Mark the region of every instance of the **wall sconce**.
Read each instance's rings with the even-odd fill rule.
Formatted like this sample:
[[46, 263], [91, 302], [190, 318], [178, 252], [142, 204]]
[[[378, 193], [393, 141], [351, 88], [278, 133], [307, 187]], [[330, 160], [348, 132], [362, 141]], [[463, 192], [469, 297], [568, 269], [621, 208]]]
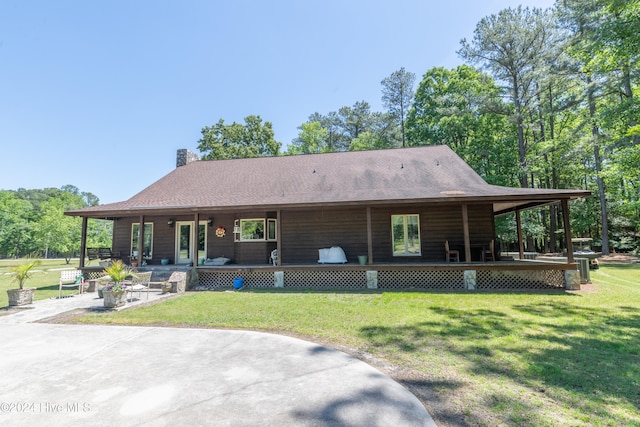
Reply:
[[174, 226], [174, 219], [169, 219], [168, 222], [168, 226], [171, 228], [175, 227]]
[[212, 227], [213, 223], [213, 218], [209, 218], [207, 221], [208, 226], [211, 227]]

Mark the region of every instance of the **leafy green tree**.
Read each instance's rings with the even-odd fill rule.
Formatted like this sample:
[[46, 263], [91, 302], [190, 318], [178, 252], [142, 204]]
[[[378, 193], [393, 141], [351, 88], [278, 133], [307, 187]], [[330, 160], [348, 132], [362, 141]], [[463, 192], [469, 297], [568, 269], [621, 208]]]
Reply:
[[508, 8], [482, 19], [476, 26], [473, 40], [469, 43], [465, 38], [461, 42], [462, 47], [458, 52], [465, 60], [485, 66], [492, 72], [494, 77], [505, 85], [514, 109], [513, 119], [516, 124], [521, 173], [520, 182], [522, 187], [529, 187], [527, 165], [527, 143], [525, 139], [525, 120], [527, 104], [531, 103], [536, 89], [534, 83], [537, 75], [544, 66], [544, 62], [547, 56], [551, 27], [550, 14], [537, 8], [530, 9], [519, 6], [515, 9]]
[[13, 192], [4, 190], [0, 190], [0, 225], [0, 253], [6, 256], [13, 257], [18, 257], [26, 255], [30, 253], [31, 245], [31, 230], [30, 219], [33, 213], [33, 207], [28, 201], [20, 198]]
[[[81, 223], [80, 219], [66, 216], [62, 213], [66, 210], [83, 208], [88, 206], [88, 200], [95, 204], [99, 202], [98, 198], [93, 194], [80, 192], [75, 186], [66, 185], [60, 189], [53, 188], [10, 191], [0, 191], [0, 220], [2, 224], [0, 228], [0, 255], [18, 257], [34, 254], [40, 254], [46, 257], [52, 255], [65, 255], [68, 263], [70, 256], [77, 254], [80, 246]], [[99, 223], [108, 223], [108, 226], [92, 224], [93, 220], [89, 222], [88, 238], [99, 235], [101, 246], [111, 245], [111, 222], [95, 220]]]
[[305, 154], [326, 152], [330, 151], [327, 141], [329, 133], [328, 129], [324, 128], [319, 121], [312, 121], [310, 122], [305, 122], [298, 128], [300, 131], [297, 138], [288, 147], [287, 154]]
[[342, 107], [338, 110], [338, 115], [341, 120], [341, 125], [343, 132], [346, 136], [346, 139], [350, 142], [355, 139], [363, 132], [369, 130], [372, 122], [369, 102], [363, 101], [358, 101], [351, 107], [346, 106]]
[[344, 147], [348, 147], [349, 142], [348, 138], [344, 135], [342, 127], [342, 121], [337, 112], [329, 112], [326, 116], [316, 112], [309, 116], [308, 122], [317, 122], [321, 124], [321, 127], [327, 130], [326, 138], [324, 144], [329, 152], [340, 151], [344, 150]]
[[407, 71], [402, 67], [401, 69], [393, 72], [392, 74], [381, 81], [382, 89], [382, 100], [384, 105], [392, 116], [396, 118], [398, 124], [400, 125], [402, 138], [402, 147], [406, 147], [405, 130], [405, 122], [414, 94], [413, 88], [415, 81], [415, 74]]
[[198, 149], [205, 154], [201, 157], [206, 160], [244, 158], [272, 156], [278, 156], [281, 143], [275, 140], [271, 122], [263, 122], [260, 116], [250, 115], [244, 119], [245, 125], [234, 122], [230, 125], [225, 125], [221, 118], [216, 125], [204, 127], [201, 131], [202, 137], [198, 142]]
[[518, 171], [514, 129], [505, 116], [511, 111], [502, 101], [501, 90], [489, 75], [482, 73], [467, 64], [450, 70], [440, 67], [432, 68], [426, 72], [416, 92], [414, 102], [407, 120], [407, 133], [410, 145], [437, 144], [447, 144], [489, 182], [494, 184], [511, 185], [517, 183]]
[[[298, 147], [303, 147], [302, 152], [311, 146], [299, 138], [314, 138], [318, 141], [318, 145], [322, 151], [345, 151], [351, 148], [352, 142], [365, 132], [369, 132], [368, 138], [376, 138], [376, 145], [387, 147], [395, 146], [390, 140], [396, 137], [391, 125], [390, 114], [372, 113], [369, 104], [365, 101], [360, 101], [351, 106], [343, 106], [336, 112], [331, 112], [324, 116], [317, 112], [311, 115], [308, 122], [300, 127], [305, 129], [293, 143], [294, 147], [290, 150], [295, 153]], [[316, 125], [311, 125], [316, 121], [324, 131], [317, 129]], [[307, 133], [314, 128], [313, 135]], [[323, 142], [319, 142], [321, 137], [325, 138]]]
[[39, 222], [35, 225], [35, 238], [40, 250], [44, 252], [45, 259], [49, 255], [49, 251], [64, 255], [68, 264], [72, 255], [79, 252], [81, 233], [81, 219], [77, 217], [64, 216], [64, 211], [68, 210], [84, 208], [86, 205], [82, 197], [68, 192], [64, 192], [58, 197], [53, 197], [42, 203]]

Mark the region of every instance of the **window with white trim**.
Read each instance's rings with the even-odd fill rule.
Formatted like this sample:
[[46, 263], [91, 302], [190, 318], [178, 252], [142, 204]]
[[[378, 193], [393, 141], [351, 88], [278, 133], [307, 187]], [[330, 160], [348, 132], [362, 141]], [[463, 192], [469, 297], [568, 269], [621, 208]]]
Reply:
[[[153, 235], [153, 223], [145, 223], [144, 228], [143, 257], [146, 259], [152, 259]], [[140, 223], [132, 223], [131, 244], [131, 250], [130, 254], [137, 257]]]
[[392, 232], [393, 256], [421, 256], [420, 225], [419, 214], [407, 214], [405, 215], [391, 215]]
[[277, 237], [277, 220], [269, 218], [266, 219], [262, 218], [256, 219], [244, 219], [236, 220], [234, 227], [234, 231], [235, 241], [276, 241]]

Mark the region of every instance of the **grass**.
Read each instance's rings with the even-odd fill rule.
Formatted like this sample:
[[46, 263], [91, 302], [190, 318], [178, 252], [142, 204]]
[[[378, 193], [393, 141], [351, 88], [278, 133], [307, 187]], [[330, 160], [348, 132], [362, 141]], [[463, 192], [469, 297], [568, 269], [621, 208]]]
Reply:
[[[34, 296], [34, 300], [39, 300], [58, 297], [58, 293], [60, 276], [59, 269], [65, 268], [74, 268], [78, 266], [78, 260], [72, 260], [69, 265], [63, 260], [55, 259], [53, 260], [43, 260], [42, 264], [33, 269], [31, 278], [26, 281], [24, 285], [25, 288], [37, 288]], [[8, 305], [8, 299], [6, 290], [18, 288], [18, 284], [13, 279], [10, 269], [19, 265], [25, 262], [25, 260], [12, 260], [0, 260], [0, 307], [4, 307]], [[63, 296], [75, 293], [77, 289], [68, 288], [63, 290]]]
[[85, 323], [131, 324], [252, 329], [299, 336], [349, 352], [382, 369], [407, 387], [423, 401], [440, 426], [466, 425], [605, 426], [640, 425], [640, 265], [606, 265], [592, 273], [593, 285], [580, 292], [522, 293], [306, 293], [263, 291], [191, 293], [159, 304], [112, 314], [87, 315], [78, 320]]

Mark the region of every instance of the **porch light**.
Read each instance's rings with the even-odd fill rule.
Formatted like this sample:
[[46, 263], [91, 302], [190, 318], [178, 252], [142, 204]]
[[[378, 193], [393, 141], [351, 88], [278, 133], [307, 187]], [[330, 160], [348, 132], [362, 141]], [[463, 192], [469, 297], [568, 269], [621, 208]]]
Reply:
[[208, 226], [211, 227], [212, 227], [213, 223], [213, 218], [209, 218], [207, 221]]
[[175, 227], [174, 226], [174, 219], [169, 219], [168, 222], [168, 226], [171, 228]]

